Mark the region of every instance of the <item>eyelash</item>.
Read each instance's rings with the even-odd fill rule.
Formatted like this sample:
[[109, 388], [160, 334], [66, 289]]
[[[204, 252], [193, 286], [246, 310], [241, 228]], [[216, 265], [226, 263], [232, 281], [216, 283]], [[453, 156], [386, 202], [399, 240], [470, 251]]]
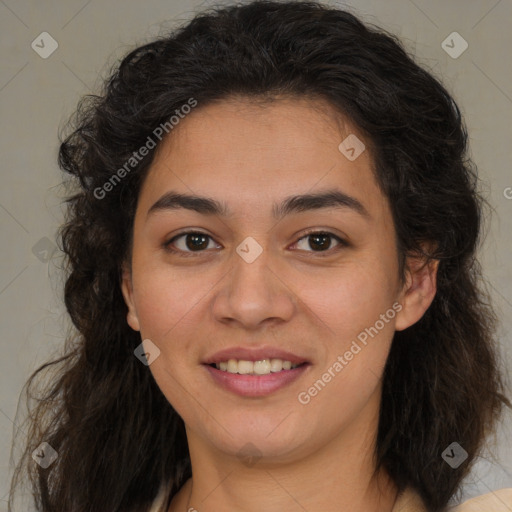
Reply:
[[[320, 230], [309, 230], [300, 237], [295, 244], [308, 237], [314, 235], [326, 235], [336, 240], [340, 244], [336, 247], [330, 248], [324, 251], [305, 251], [322, 257], [322, 255], [330, 255], [334, 249], [334, 251], [339, 250], [350, 245], [347, 241], [328, 231]], [[186, 231], [174, 236], [174, 237], [164, 243], [163, 248], [168, 252], [176, 254], [178, 253], [187, 257], [195, 257], [195, 253], [199, 254], [202, 253], [207, 252], [207, 249], [196, 251], [185, 251], [172, 248], [171, 244], [181, 237], [188, 235], [202, 235], [212, 240], [214, 239], [209, 235], [200, 231]]]

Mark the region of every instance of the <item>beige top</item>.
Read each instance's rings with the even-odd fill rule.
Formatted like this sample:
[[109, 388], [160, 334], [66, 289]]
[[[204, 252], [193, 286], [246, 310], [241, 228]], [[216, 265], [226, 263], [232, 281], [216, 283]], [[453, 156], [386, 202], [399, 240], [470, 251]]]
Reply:
[[[457, 506], [448, 509], [449, 512], [512, 512], [512, 488], [507, 488], [485, 494], [469, 500]], [[402, 495], [400, 495], [394, 507], [392, 512], [428, 512], [419, 495], [414, 491], [410, 489], [406, 489]]]
[[[449, 509], [449, 512], [512, 512], [512, 488], [507, 488], [485, 494], [469, 500], [458, 506]], [[413, 489], [407, 489], [401, 494], [400, 494], [392, 512], [428, 512], [419, 495]], [[154, 502], [150, 512], [166, 512], [164, 509], [164, 503], [166, 496], [165, 490], [163, 487]]]

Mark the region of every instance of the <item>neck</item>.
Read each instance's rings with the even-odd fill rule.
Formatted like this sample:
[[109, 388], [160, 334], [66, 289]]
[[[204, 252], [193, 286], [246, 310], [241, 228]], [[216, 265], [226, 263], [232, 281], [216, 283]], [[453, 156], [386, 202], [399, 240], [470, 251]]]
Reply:
[[[384, 470], [375, 474], [374, 454], [376, 433], [376, 418], [370, 418], [363, 412], [358, 418], [357, 424], [353, 424], [322, 446], [314, 446], [307, 455], [285, 462], [263, 457], [251, 465], [245, 464], [238, 458], [212, 448], [209, 443], [192, 432], [187, 430], [193, 474], [173, 500], [169, 512], [231, 512], [236, 509], [251, 512], [306, 511], [321, 510], [325, 512], [391, 512], [397, 496], [397, 488]], [[376, 409], [369, 407], [370, 413]]]

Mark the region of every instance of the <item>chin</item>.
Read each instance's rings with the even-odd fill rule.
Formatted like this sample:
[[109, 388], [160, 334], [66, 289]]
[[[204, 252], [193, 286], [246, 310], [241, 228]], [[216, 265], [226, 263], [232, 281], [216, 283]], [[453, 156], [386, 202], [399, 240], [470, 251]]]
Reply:
[[223, 452], [241, 459], [245, 458], [264, 461], [270, 463], [280, 463], [289, 462], [304, 455], [309, 436], [306, 429], [289, 425], [287, 429], [282, 429], [279, 423], [285, 416], [278, 419], [271, 422], [272, 427], [266, 422], [262, 425], [246, 424], [244, 429], [240, 423], [236, 428], [227, 428], [230, 435], [222, 429], [207, 437], [216, 445], [216, 448]]

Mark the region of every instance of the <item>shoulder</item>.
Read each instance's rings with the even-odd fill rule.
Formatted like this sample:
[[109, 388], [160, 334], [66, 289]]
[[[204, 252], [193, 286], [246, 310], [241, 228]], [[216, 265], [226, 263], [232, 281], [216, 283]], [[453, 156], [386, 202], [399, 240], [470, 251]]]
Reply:
[[[457, 506], [447, 509], [447, 512], [512, 512], [512, 488], [505, 488], [500, 490], [494, 491], [468, 500]], [[417, 492], [410, 488], [407, 488], [399, 494], [398, 498], [392, 512], [428, 512], [422, 500]]]
[[449, 509], [449, 512], [510, 512], [512, 509], [512, 488], [506, 488], [484, 494], [466, 501], [460, 505]]
[[156, 497], [152, 504], [151, 508], [150, 508], [149, 512], [163, 512], [166, 510], [166, 506], [168, 491], [166, 487], [162, 484]]
[[395, 504], [391, 512], [428, 512], [421, 498], [417, 492], [411, 488], [407, 488], [400, 492], [398, 496]]
[[[448, 512], [510, 512], [512, 509], [512, 488], [504, 488], [471, 499], [466, 501], [460, 505], [448, 509]], [[426, 508], [418, 494], [413, 489], [406, 489], [399, 495], [392, 512], [427, 512]], [[149, 512], [160, 512], [165, 508], [166, 494], [166, 489], [162, 486]]]

